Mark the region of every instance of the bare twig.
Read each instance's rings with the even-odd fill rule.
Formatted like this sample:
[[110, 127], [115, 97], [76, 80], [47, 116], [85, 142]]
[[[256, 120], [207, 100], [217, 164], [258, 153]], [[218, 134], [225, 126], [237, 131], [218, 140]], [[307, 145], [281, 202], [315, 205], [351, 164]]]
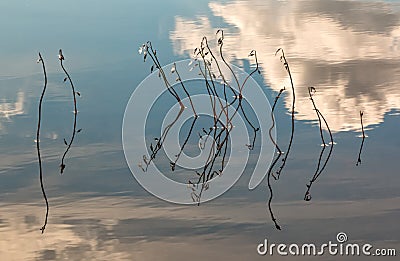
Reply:
[[357, 161], [356, 166], [359, 166], [361, 163], [361, 155], [365, 139], [366, 136], [364, 131], [363, 118], [363, 111], [360, 111], [360, 118], [362, 130], [362, 141], [361, 143], [359, 152]]
[[46, 213], [44, 221], [44, 225], [41, 228], [42, 234], [43, 234], [47, 224], [49, 211], [49, 205], [48, 201], [44, 187], [43, 180], [43, 174], [41, 157], [40, 150], [40, 131], [41, 123], [42, 105], [43, 99], [46, 91], [47, 85], [47, 77], [45, 65], [44, 61], [40, 53], [39, 54], [38, 64], [39, 62], [43, 65], [42, 66], [44, 77], [44, 85], [40, 98], [38, 110], [38, 120], [36, 138], [36, 143], [38, 159], [39, 167], [39, 175], [41, 188], [44, 200], [45, 200], [46, 206]]
[[282, 164], [279, 168], [276, 173], [277, 175], [277, 179], [279, 179], [282, 171], [287, 161], [292, 144], [294, 136], [295, 126], [295, 99], [296, 101], [294, 85], [289, 65], [285, 56], [284, 52], [282, 48], [280, 48], [276, 51], [275, 55], [280, 52], [283, 54], [280, 56], [280, 60], [282, 61], [285, 68], [289, 76], [291, 85], [292, 92], [292, 96], [291, 117], [291, 134], [288, 146], [286, 152], [285, 156], [282, 160]]
[[274, 103], [272, 107], [271, 114], [272, 124], [269, 130], [269, 135], [270, 139], [275, 146], [278, 152], [278, 156], [276, 157], [270, 166], [267, 173], [267, 183], [270, 194], [268, 201], [268, 208], [271, 218], [274, 223], [276, 228], [281, 231], [281, 228], [277, 221], [273, 212], [272, 205], [272, 200], [274, 195], [271, 183], [271, 176], [275, 178], [276, 180], [276, 178], [273, 174], [273, 169], [283, 153], [282, 152], [277, 143], [274, 139], [272, 135], [272, 130], [274, 129], [275, 125], [274, 111], [278, 100], [280, 96], [285, 89], [286, 88], [282, 88], [276, 97]]
[[[311, 102], [312, 100], [313, 107], [316, 112], [318, 118], [320, 135], [322, 142], [322, 148], [319, 157], [316, 170], [312, 178], [307, 186], [307, 189], [303, 199], [306, 201], [310, 201], [312, 197], [310, 191], [313, 184], [318, 178], [321, 174], [325, 168], [330, 158], [333, 149], [334, 143], [332, 134], [327, 122], [325, 118], [322, 114], [317, 108], [313, 98], [313, 94], [317, 91], [314, 87], [309, 87], [308, 90], [310, 98]], [[330, 138], [330, 143], [326, 144], [324, 139], [322, 127], [322, 120], [325, 125], [328, 131]], [[321, 165], [322, 158], [325, 150], [327, 146], [329, 146], [330, 144], [330, 149], [326, 158], [322, 166]]]
[[61, 48], [59, 51], [59, 56], [60, 64], [62, 68], [67, 77], [64, 80], [68, 79], [71, 87], [73, 99], [74, 107], [74, 114], [73, 127], [72, 134], [71, 138], [69, 142], [63, 141], [66, 143], [67, 147], [62, 157], [60, 167], [60, 172], [62, 175], [66, 166], [64, 162], [67, 154], [71, 147], [77, 132], [76, 130], [77, 122], [77, 116], [78, 112], [77, 107], [76, 97], [77, 91], [76, 93], [75, 88], [71, 78], [69, 74], [65, 68], [63, 64], [64, 57]]

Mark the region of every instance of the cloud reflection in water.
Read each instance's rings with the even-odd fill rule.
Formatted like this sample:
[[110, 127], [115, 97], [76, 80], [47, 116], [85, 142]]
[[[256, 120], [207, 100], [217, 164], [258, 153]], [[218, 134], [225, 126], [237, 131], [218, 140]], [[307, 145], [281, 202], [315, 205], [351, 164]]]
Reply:
[[[273, 90], [278, 91], [284, 86], [290, 86], [287, 76], [277, 58], [273, 55], [277, 48], [284, 47], [291, 67], [296, 89], [296, 95], [299, 99], [297, 120], [315, 120], [312, 106], [301, 106], [301, 102], [308, 100], [307, 86], [315, 86], [318, 90], [317, 95], [326, 101], [319, 106], [329, 120], [332, 131], [360, 130], [358, 113], [362, 109], [365, 113], [365, 127], [383, 122], [384, 114], [392, 109], [400, 109], [400, 73], [399, 69], [400, 51], [398, 47], [400, 34], [400, 13], [393, 4], [378, 2], [352, 1], [323, 1], [319, 0], [299, 1], [270, 1], [252, 0], [250, 1], [232, 1], [225, 3], [212, 2], [208, 4], [214, 16], [222, 18], [229, 26], [224, 29], [226, 33], [224, 45], [231, 55], [230, 60], [243, 59], [251, 49], [256, 49], [263, 68], [262, 72], [264, 80]], [[214, 28], [209, 18], [202, 16], [192, 19], [177, 16], [175, 20], [175, 29], [170, 35], [176, 54], [190, 54], [203, 35], [212, 36], [218, 28]], [[289, 109], [291, 97], [286, 97], [285, 107]]]

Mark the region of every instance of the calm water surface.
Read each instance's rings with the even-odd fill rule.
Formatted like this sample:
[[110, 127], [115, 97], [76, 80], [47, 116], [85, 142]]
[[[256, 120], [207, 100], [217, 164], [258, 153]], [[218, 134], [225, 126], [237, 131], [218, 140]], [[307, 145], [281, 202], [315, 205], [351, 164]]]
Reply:
[[[258, 256], [255, 247], [266, 238], [272, 243], [294, 243], [313, 242], [319, 245], [334, 240], [338, 232], [346, 232], [350, 242], [371, 243], [377, 248], [396, 248], [400, 252], [400, 182], [398, 157], [400, 150], [400, 1], [327, 1], [321, 0], [299, 1], [265, 1], [259, 0], [237, 1], [104, 1], [17, 1], [0, 1], [0, 21], [2, 34], [0, 45], [0, 260], [235, 260], [292, 259], [296, 257]], [[126, 164], [122, 148], [121, 126], [125, 107], [133, 90], [149, 73], [149, 64], [144, 64], [136, 49], [149, 39], [156, 47], [163, 65], [189, 57], [204, 35], [213, 40], [217, 29], [225, 30], [224, 48], [227, 60], [250, 72], [249, 50], [256, 49], [262, 72], [256, 78], [272, 103], [282, 86], [289, 87], [288, 77], [279, 60], [274, 54], [277, 48], [283, 47], [290, 64], [296, 89], [296, 130], [293, 148], [281, 180], [275, 183], [274, 209], [283, 230], [278, 232], [271, 222], [266, 206], [268, 195], [267, 187], [263, 184], [253, 191], [246, 189], [250, 173], [245, 174], [233, 188], [221, 197], [198, 207], [176, 205], [156, 199], [139, 186]], [[303, 202], [305, 186], [314, 172], [320, 149], [317, 118], [308, 98], [307, 86], [316, 87], [315, 101], [328, 122], [337, 144], [325, 171], [313, 188], [313, 201]], [[43, 55], [48, 69], [49, 83], [44, 103], [41, 143], [44, 164], [45, 184], [50, 204], [49, 224], [44, 235], [40, 234], [45, 208], [39, 185], [35, 141], [38, 102], [43, 82], [41, 66], [36, 63], [39, 50]], [[65, 176], [58, 173], [59, 160], [64, 148], [63, 139], [70, 136], [73, 113], [69, 87], [63, 83], [63, 76], [57, 57], [59, 48], [63, 49], [67, 67], [81, 96], [78, 100], [78, 126], [84, 130], [77, 137], [68, 157]], [[278, 140], [285, 146], [290, 133], [290, 119], [291, 93], [285, 92], [276, 110]], [[367, 136], [362, 153], [362, 165], [355, 167], [361, 141], [359, 110], [364, 111], [364, 122]], [[324, 255], [324, 260], [334, 260], [339, 257]]]

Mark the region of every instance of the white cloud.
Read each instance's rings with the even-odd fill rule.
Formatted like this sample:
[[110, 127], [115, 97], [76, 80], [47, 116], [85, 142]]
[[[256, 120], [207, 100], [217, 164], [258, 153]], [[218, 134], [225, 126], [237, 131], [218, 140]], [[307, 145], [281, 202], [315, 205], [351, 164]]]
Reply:
[[[231, 61], [235, 58], [243, 59], [247, 57], [250, 50], [256, 49], [259, 60], [262, 64], [262, 74], [266, 83], [278, 92], [283, 86], [290, 87], [288, 77], [282, 65], [274, 54], [277, 48], [284, 48], [293, 76], [298, 100], [296, 117], [300, 120], [312, 120], [317, 119], [311, 105], [303, 106], [308, 97], [307, 86], [314, 86], [317, 90], [316, 103], [320, 110], [327, 118], [332, 131], [353, 130], [360, 129], [359, 111], [364, 110], [364, 122], [365, 126], [382, 123], [385, 113], [393, 109], [400, 109], [400, 78], [398, 72], [400, 28], [399, 24], [400, 14], [395, 10], [391, 10], [391, 4], [356, 1], [323, 1], [319, 0], [303, 1], [270, 1], [253, 0], [249, 1], [233, 1], [226, 3], [211, 2], [209, 7], [214, 15], [223, 19], [229, 26], [222, 28], [225, 32], [224, 48], [226, 57]], [[193, 49], [198, 46], [203, 36], [208, 36], [211, 42], [218, 28], [214, 28], [209, 18], [202, 16], [195, 19], [176, 17], [174, 30], [170, 35], [176, 54], [192, 53]], [[289, 109], [291, 105], [291, 95], [287, 95], [285, 106]]]

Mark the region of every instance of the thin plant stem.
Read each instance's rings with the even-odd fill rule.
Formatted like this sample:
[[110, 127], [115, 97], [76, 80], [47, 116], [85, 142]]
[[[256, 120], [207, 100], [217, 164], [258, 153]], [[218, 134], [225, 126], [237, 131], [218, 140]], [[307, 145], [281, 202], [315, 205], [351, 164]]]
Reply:
[[74, 106], [74, 111], [73, 128], [71, 138], [69, 142], [67, 143], [67, 147], [63, 154], [61, 161], [60, 168], [60, 172], [62, 175], [66, 166], [64, 162], [65, 158], [71, 147], [75, 138], [76, 133], [77, 119], [78, 110], [77, 109], [76, 93], [74, 85], [72, 80], [69, 74], [65, 68], [63, 64], [63, 60], [65, 59], [62, 53], [62, 51], [60, 48], [59, 53], [59, 58], [62, 69], [66, 75], [71, 87], [73, 100]]
[[280, 96], [285, 89], [284, 88], [280, 90], [280, 91], [276, 97], [273, 105], [271, 110], [271, 114], [272, 124], [269, 130], [269, 135], [270, 139], [275, 146], [275, 147], [278, 151], [278, 155], [274, 160], [270, 166], [267, 173], [267, 184], [270, 194], [268, 201], [268, 208], [270, 215], [271, 219], [275, 225], [276, 229], [281, 230], [281, 228], [277, 221], [272, 208], [272, 204], [273, 196], [274, 196], [272, 187], [271, 182], [271, 177], [277, 178], [273, 175], [273, 170], [275, 166], [280, 158], [282, 154], [282, 152], [277, 143], [274, 139], [272, 135], [272, 131], [275, 127], [274, 112], [277, 102], [280, 97]]
[[363, 122], [363, 111], [360, 111], [360, 118], [362, 133], [362, 141], [360, 147], [357, 161], [356, 166], [359, 166], [361, 163], [361, 155], [363, 148], [364, 143], [366, 135], [365, 134]]
[[290, 79], [291, 86], [292, 92], [292, 96], [291, 117], [291, 134], [288, 146], [284, 157], [282, 160], [282, 165], [281, 165], [276, 173], [277, 175], [277, 179], [279, 179], [282, 171], [287, 161], [287, 159], [289, 155], [293, 141], [295, 128], [295, 101], [296, 101], [294, 85], [289, 65], [285, 56], [284, 51], [281, 47], [276, 51], [275, 56], [280, 50], [282, 54], [280, 60], [282, 61]]
[[[313, 176], [309, 183], [309, 184], [306, 185], [307, 189], [304, 196], [304, 200], [306, 201], [310, 201], [312, 197], [310, 191], [313, 184], [323, 172], [330, 158], [332, 151], [333, 151], [334, 143], [332, 134], [328, 124], [324, 116], [323, 115], [316, 106], [315, 102], [313, 98], [313, 95], [316, 91], [314, 87], [309, 87], [308, 90], [310, 98], [311, 102], [312, 100], [313, 107], [316, 112], [318, 118], [319, 124], [319, 129], [323, 147], [320, 153], [319, 158], [317, 165], [317, 167]], [[322, 120], [325, 125], [328, 131], [330, 137], [330, 141], [329, 145], [325, 143], [325, 142], [322, 129]], [[322, 157], [327, 146], [329, 146], [330, 144], [330, 149], [326, 158], [322, 166], [321, 168]]]
[[175, 161], [172, 163], [173, 167], [173, 171], [175, 168], [176, 164], [180, 157], [190, 137], [193, 130], [195, 124], [198, 118], [198, 117], [196, 114], [194, 117], [187, 136], [182, 145], [178, 154], [177, 153]]
[[42, 105], [47, 86], [47, 75], [44, 61], [42, 57], [40, 51], [39, 53], [39, 58], [38, 63], [39, 61], [42, 65], [43, 72], [44, 78], [44, 85], [40, 98], [38, 110], [38, 120], [36, 138], [36, 142], [37, 152], [39, 167], [39, 176], [42, 194], [46, 204], [46, 213], [43, 226], [40, 229], [43, 235], [48, 221], [49, 208], [49, 204], [48, 201], [44, 187], [43, 178], [43, 174], [41, 157], [40, 150], [40, 129], [41, 125]]
[[183, 89], [189, 100], [192, 110], [196, 119], [198, 116], [196, 112], [195, 108], [190, 95], [187, 90], [183, 82], [182, 81], [181, 77], [176, 67], [176, 65], [174, 62], [175, 70], [176, 75], [177, 73], [178, 78], [177, 78], [181, 85]]

